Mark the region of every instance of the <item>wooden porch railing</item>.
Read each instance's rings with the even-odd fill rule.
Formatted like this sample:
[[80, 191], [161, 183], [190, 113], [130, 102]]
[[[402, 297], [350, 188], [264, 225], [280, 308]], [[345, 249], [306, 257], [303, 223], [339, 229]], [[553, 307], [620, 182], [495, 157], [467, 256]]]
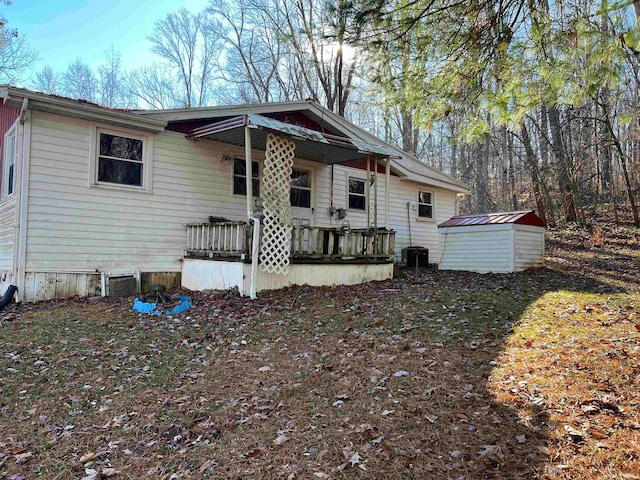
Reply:
[[[395, 232], [383, 229], [375, 231], [367, 229], [351, 229], [346, 231], [333, 227], [305, 226], [293, 227], [291, 239], [291, 258], [293, 262], [344, 262], [393, 261], [395, 244]], [[244, 222], [224, 222], [220, 223], [187, 225], [187, 242], [186, 255], [188, 256], [250, 260], [252, 248], [252, 226]]]
[[251, 237], [252, 229], [251, 225], [245, 222], [238, 221], [234, 222], [227, 222], [200, 224], [187, 224], [187, 243], [186, 254], [196, 256], [206, 256], [243, 257], [251, 252]]

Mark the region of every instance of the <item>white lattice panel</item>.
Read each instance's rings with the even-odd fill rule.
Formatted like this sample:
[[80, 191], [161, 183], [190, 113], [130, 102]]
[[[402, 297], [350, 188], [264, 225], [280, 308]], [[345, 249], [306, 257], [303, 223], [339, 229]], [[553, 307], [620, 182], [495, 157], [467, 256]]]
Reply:
[[263, 234], [260, 252], [260, 269], [266, 272], [286, 275], [289, 269], [291, 245], [291, 234], [293, 223], [290, 204], [290, 183], [295, 147], [295, 143], [284, 138], [269, 133], [267, 137], [266, 151], [261, 188], [261, 197], [263, 202], [264, 216]]

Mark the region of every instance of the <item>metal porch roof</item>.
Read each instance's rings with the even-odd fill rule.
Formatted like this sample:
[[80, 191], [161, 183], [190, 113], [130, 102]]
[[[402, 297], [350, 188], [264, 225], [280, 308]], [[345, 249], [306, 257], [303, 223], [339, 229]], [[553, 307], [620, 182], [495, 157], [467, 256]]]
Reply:
[[248, 113], [196, 128], [186, 134], [187, 138], [197, 139], [202, 138], [239, 146], [244, 146], [244, 126], [252, 127], [252, 147], [261, 150], [266, 150], [266, 139], [269, 131], [274, 131], [292, 138], [296, 143], [296, 157], [322, 162], [326, 164], [337, 164], [357, 160], [365, 159], [371, 154], [400, 158], [399, 153], [394, 149], [386, 146], [369, 143], [329, 134], [284, 122], [253, 113]]
[[438, 227], [446, 227], [467, 226], [478, 225], [501, 224], [518, 224], [545, 227], [544, 222], [536, 215], [534, 210], [524, 210], [526, 211], [503, 212], [484, 214], [476, 214], [455, 216], [438, 225]]

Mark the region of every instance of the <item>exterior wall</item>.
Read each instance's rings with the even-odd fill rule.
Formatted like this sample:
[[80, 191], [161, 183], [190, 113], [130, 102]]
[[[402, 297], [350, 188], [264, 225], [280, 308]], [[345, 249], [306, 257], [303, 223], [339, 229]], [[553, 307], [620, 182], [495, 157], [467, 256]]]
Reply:
[[13, 272], [14, 268], [15, 236], [16, 236], [15, 226], [16, 218], [16, 196], [13, 195], [0, 202], [0, 271]]
[[[223, 156], [244, 156], [244, 149], [207, 140], [194, 141], [185, 139], [182, 133], [166, 131], [153, 136], [152, 183], [147, 191], [91, 185], [90, 177], [96, 157], [92, 143], [93, 124], [84, 120], [32, 110], [31, 119], [29, 179], [27, 204], [26, 273], [35, 290], [29, 298], [38, 299], [49, 298], [44, 283], [32, 276], [63, 274], [88, 275], [96, 272], [133, 269], [145, 272], [181, 272], [186, 239], [185, 224], [207, 222], [210, 215], [236, 220], [246, 220], [246, 197], [232, 194], [233, 162], [223, 161]], [[399, 260], [401, 248], [409, 245], [409, 221], [407, 217], [407, 202], [411, 204], [410, 216], [411, 244], [430, 248], [430, 258], [438, 259], [437, 224], [455, 214], [456, 193], [440, 189], [424, 187], [434, 193], [434, 220], [417, 220], [416, 209], [418, 184], [391, 177], [390, 225], [396, 232], [396, 253]], [[327, 226], [343, 224], [328, 215], [331, 166], [297, 159], [294, 167], [311, 169], [313, 181], [311, 224]], [[347, 183], [349, 175], [364, 179], [367, 172], [355, 168], [334, 166], [334, 206], [347, 207]], [[384, 174], [378, 176], [378, 226], [384, 226]], [[367, 226], [365, 212], [349, 211], [347, 219], [353, 228]], [[253, 151], [253, 159], [261, 162], [265, 152]], [[2, 249], [2, 214], [0, 208], [0, 253]], [[119, 128], [123, 135], [140, 133]], [[340, 281], [350, 282], [349, 278], [342, 276]], [[76, 293], [88, 291], [82, 287]], [[368, 273], [359, 278], [370, 278]]]
[[[0, 104], [0, 158], [4, 159], [4, 136], [5, 134], [15, 122], [19, 118], [21, 108], [13, 107], [4, 104]], [[0, 168], [0, 186], [2, 183], [2, 177], [4, 170], [3, 168]]]
[[[194, 142], [175, 132], [164, 132], [155, 136], [152, 193], [89, 185], [89, 162], [95, 161], [90, 142], [90, 122], [34, 111], [31, 138], [31, 158], [28, 207], [27, 272], [81, 272], [136, 268], [143, 271], [181, 271], [181, 261], [185, 246], [185, 223], [207, 222], [209, 215], [223, 216], [231, 220], [243, 220], [246, 216], [246, 197], [232, 195], [233, 162], [221, 162], [222, 153], [243, 156], [243, 149], [205, 140]], [[428, 189], [434, 192], [434, 221], [417, 220], [416, 206], [418, 185], [392, 176], [390, 219], [392, 228], [397, 231], [396, 244], [398, 256], [401, 248], [409, 245], [409, 225], [407, 217], [407, 202], [411, 202], [411, 244], [425, 246], [431, 250], [431, 258], [438, 258], [437, 223], [455, 214], [455, 193], [439, 189]], [[313, 169], [314, 225], [342, 224], [328, 216], [331, 167], [312, 162], [296, 161], [296, 166]], [[336, 165], [334, 173], [334, 206], [346, 206], [348, 175], [366, 178], [366, 171]], [[347, 219], [353, 228], [366, 226], [365, 212], [349, 211]], [[380, 175], [378, 225], [384, 226], [384, 175]], [[254, 151], [254, 158], [260, 160], [265, 153]]]
[[[16, 233], [16, 223], [17, 215], [16, 194], [0, 200], [0, 294], [4, 294], [9, 285], [15, 284], [15, 265]], [[20, 113], [21, 109], [0, 104], [0, 186], [2, 186], [2, 175], [4, 171], [4, 138], [5, 134], [16, 121]]]
[[68, 298], [75, 296], [94, 296], [100, 294], [100, 279], [98, 274], [88, 274], [31, 272], [26, 274], [23, 301], [29, 303], [34, 303], [47, 300]]
[[541, 227], [522, 225], [515, 225], [515, 239], [515, 271], [520, 271], [529, 268], [539, 268], [544, 266], [544, 235], [545, 229]]
[[505, 225], [486, 225], [467, 227], [440, 228], [440, 244], [443, 254], [439, 263], [439, 268], [443, 270], [457, 270], [472, 271], [481, 273], [496, 272], [512, 272], [514, 268], [513, 261], [513, 245], [514, 233], [513, 224]]
[[[393, 275], [393, 264], [294, 264], [289, 266], [289, 272], [288, 276], [268, 274], [259, 270], [257, 278], [256, 291], [270, 290], [282, 288], [293, 285], [325, 286], [359, 284], [374, 281], [390, 279]], [[251, 264], [207, 260], [185, 259], [183, 267], [182, 280], [182, 286], [189, 289], [200, 291], [209, 289], [214, 290], [224, 290], [237, 287], [241, 295], [249, 295], [251, 278]]]
[[[393, 264], [294, 264], [289, 266], [289, 272], [287, 276], [282, 275], [268, 274], [259, 270], [258, 274], [256, 291], [273, 290], [295, 285], [324, 286], [347, 285], [363, 284], [368, 282], [386, 280], [393, 277]], [[244, 291], [247, 295], [250, 290], [251, 264], [245, 264]]]
[[156, 135], [154, 144], [152, 192], [130, 190], [89, 185], [89, 163], [96, 161], [90, 145], [90, 122], [38, 112], [33, 112], [28, 218], [27, 259], [26, 272], [87, 272], [136, 269], [144, 271], [179, 272], [186, 241], [185, 223], [207, 221], [210, 215], [226, 216], [231, 219], [245, 219], [245, 198], [231, 195], [232, 164], [220, 162], [220, 145], [208, 141], [195, 142], [186, 140], [182, 134], [167, 132]]
[[192, 259], [184, 259], [182, 274], [182, 286], [188, 289], [197, 291], [210, 290], [224, 290], [237, 287], [241, 290], [241, 294], [245, 295], [243, 279], [244, 271], [244, 264], [240, 262], [235, 262], [215, 261]]
[[[414, 182], [405, 181], [396, 176], [391, 176], [390, 214], [389, 218], [391, 228], [396, 231], [396, 262], [401, 259], [401, 249], [410, 246], [422, 246], [428, 248], [430, 263], [438, 263], [440, 255], [437, 225], [455, 214], [456, 200], [456, 192], [420, 185]], [[330, 187], [331, 167], [324, 166], [319, 168], [315, 183], [316, 191], [316, 224], [322, 226], [340, 226], [343, 222], [328, 216], [330, 204]], [[334, 207], [339, 208], [348, 208], [348, 176], [366, 179], [366, 170], [336, 165], [334, 169]], [[417, 193], [419, 189], [433, 192], [433, 219], [417, 219]], [[383, 227], [385, 216], [385, 199], [384, 174], [378, 174], [378, 226]], [[353, 228], [367, 228], [366, 211], [347, 210], [347, 220]], [[371, 188], [370, 196], [372, 206], [374, 198], [374, 189]], [[409, 209], [406, 203], [410, 203]]]

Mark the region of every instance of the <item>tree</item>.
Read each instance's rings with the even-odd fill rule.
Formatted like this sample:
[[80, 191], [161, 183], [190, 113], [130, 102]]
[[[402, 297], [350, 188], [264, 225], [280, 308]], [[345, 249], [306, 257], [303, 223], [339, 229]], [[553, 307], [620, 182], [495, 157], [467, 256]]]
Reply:
[[65, 95], [72, 98], [83, 99], [91, 101], [95, 101], [97, 98], [98, 83], [94, 74], [90, 66], [82, 61], [83, 60], [79, 57], [70, 63], [66, 71], [62, 74], [63, 83], [62, 88]]
[[183, 107], [203, 106], [207, 104], [209, 91], [212, 87], [213, 76], [221, 49], [219, 39], [215, 34], [211, 34], [209, 25], [204, 22], [205, 18], [203, 14], [193, 14], [183, 7], [174, 13], [170, 13], [162, 20], [158, 21], [148, 38], [152, 44], [152, 52], [161, 57], [161, 62], [171, 73], [177, 77], [177, 87], [182, 91], [181, 102]]
[[158, 109], [179, 108], [184, 107], [184, 97], [181, 92], [180, 87], [175, 84], [174, 79], [169, 77], [165, 67], [155, 63], [150, 66], [137, 69], [130, 72], [127, 76], [126, 80], [129, 90], [131, 96], [137, 99], [137, 103], [144, 108]]
[[36, 72], [35, 80], [33, 82], [33, 88], [41, 92], [49, 94], [62, 94], [62, 79], [59, 73], [54, 71], [51, 66], [47, 64], [38, 72]]
[[125, 82], [125, 78], [121, 64], [121, 54], [116, 50], [112, 44], [105, 53], [105, 61], [98, 69], [98, 77], [100, 100], [101, 104], [112, 107], [128, 108], [134, 106], [135, 102]]
[[225, 64], [220, 76], [224, 82], [236, 85], [239, 99], [243, 101], [269, 101], [313, 98], [341, 116], [346, 114], [353, 87], [362, 65], [362, 60], [356, 53], [355, 46], [347, 43], [348, 32], [352, 32], [350, 39], [355, 42], [363, 28], [353, 17], [355, 9], [353, 0], [244, 0], [236, 3], [226, 0], [212, 0], [207, 11], [212, 21], [220, 21], [214, 29], [225, 42]]
[[[459, 160], [473, 168], [461, 168], [474, 173], [469, 179], [475, 188], [476, 207], [518, 203], [515, 155], [530, 174], [536, 203], [553, 218], [553, 201], [559, 201], [567, 221], [582, 220], [582, 205], [594, 198], [585, 192], [593, 186], [592, 178], [596, 177], [602, 185], [614, 187], [610, 158], [612, 150], [617, 153], [620, 165], [617, 179], [624, 181], [633, 212], [633, 168], [625, 168], [630, 160], [623, 145], [615, 145], [625, 130], [613, 105], [619, 105], [617, 98], [627, 89], [620, 66], [640, 59], [638, 29], [625, 27], [626, 12], [621, 7], [633, 5], [637, 12], [639, 2], [620, 2], [561, 0], [552, 3], [514, 0], [477, 0], [470, 2], [372, 0], [360, 12], [360, 21], [374, 24], [374, 35], [368, 38], [368, 48], [376, 56], [374, 80], [385, 95], [386, 108], [396, 104], [403, 112], [411, 112], [417, 127], [434, 130], [452, 114], [457, 120], [458, 138], [478, 146], [462, 149], [473, 153], [469, 163], [463, 154]], [[407, 68], [393, 68], [407, 53], [407, 41], [410, 45], [411, 59]], [[547, 181], [558, 182], [557, 196], [553, 199], [546, 186]], [[502, 199], [498, 202], [485, 203], [482, 192]], [[605, 106], [609, 108], [610, 127], [606, 126]], [[635, 54], [625, 56], [624, 48]], [[605, 107], [597, 107], [604, 97]], [[547, 152], [553, 153], [551, 165]]]
[[[18, 83], [22, 78], [25, 72], [37, 59], [37, 53], [30, 48], [26, 39], [15, 29], [9, 28], [8, 21], [4, 18], [0, 18], [0, 82]], [[4, 2], [7, 6], [10, 2]]]

